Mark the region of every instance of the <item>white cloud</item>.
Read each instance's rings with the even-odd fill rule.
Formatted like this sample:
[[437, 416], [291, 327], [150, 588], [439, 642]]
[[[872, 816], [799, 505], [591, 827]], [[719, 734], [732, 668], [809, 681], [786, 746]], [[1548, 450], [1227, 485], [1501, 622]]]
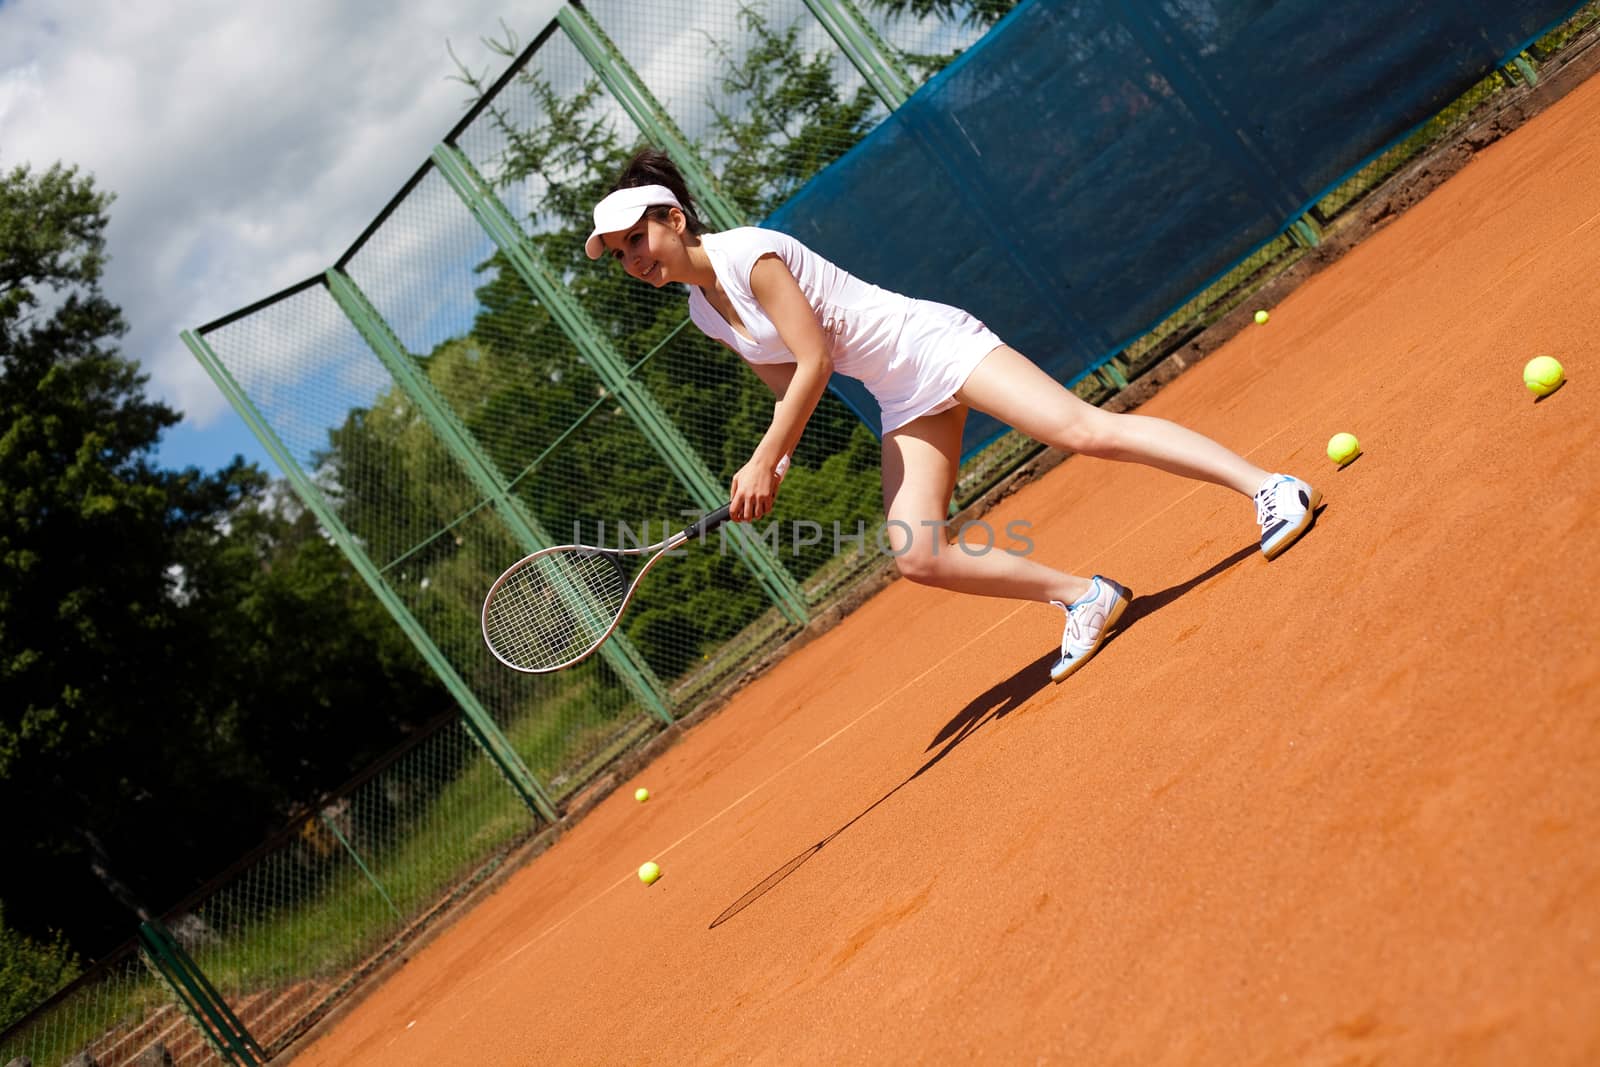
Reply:
[[502, 36], [501, 19], [527, 42], [553, 17], [560, 0], [459, 0], [455, 3], [293, 0], [254, 0], [228, 5], [192, 0], [146, 5], [110, 0], [3, 0], [0, 4], [0, 166], [77, 164], [116, 197], [107, 234], [111, 260], [103, 286], [131, 324], [122, 349], [150, 374], [149, 393], [185, 413], [187, 424], [202, 429], [226, 416], [227, 404], [176, 335], [329, 267], [400, 187], [465, 110], [471, 90], [455, 80], [447, 42], [472, 69], [496, 76], [509, 62], [486, 48], [481, 38]]

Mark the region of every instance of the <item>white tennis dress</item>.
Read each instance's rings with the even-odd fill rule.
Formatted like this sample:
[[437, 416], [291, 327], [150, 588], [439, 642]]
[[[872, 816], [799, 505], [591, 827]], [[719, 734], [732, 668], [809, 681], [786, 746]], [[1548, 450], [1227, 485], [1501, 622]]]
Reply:
[[797, 362], [752, 293], [750, 274], [759, 257], [772, 252], [788, 267], [831, 340], [834, 370], [861, 381], [880, 404], [884, 434], [900, 428], [918, 417], [950, 408], [958, 402], [953, 397], [982, 358], [1004, 343], [982, 323], [957, 307], [915, 299], [861, 281], [787, 234], [755, 227], [743, 227], [700, 236], [716, 275], [749, 336], [739, 333], [706, 299], [698, 287], [690, 287], [689, 309], [692, 321], [708, 336], [725, 343], [750, 364], [776, 364]]

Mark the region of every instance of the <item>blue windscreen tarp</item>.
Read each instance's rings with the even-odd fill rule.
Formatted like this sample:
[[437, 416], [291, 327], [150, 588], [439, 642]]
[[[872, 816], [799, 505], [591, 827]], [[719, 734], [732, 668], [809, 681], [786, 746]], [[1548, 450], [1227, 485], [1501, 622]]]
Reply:
[[[963, 307], [1066, 384], [1092, 371], [1285, 228], [1344, 178], [1579, 8], [1569, 0], [1442, 0], [1340, 4], [1319, 0], [1028, 0], [766, 220], [866, 280], [896, 291]], [[832, 387], [877, 432], [877, 405], [858, 383], [836, 376]], [[968, 456], [1005, 429], [976, 412], [967, 424], [964, 451]]]

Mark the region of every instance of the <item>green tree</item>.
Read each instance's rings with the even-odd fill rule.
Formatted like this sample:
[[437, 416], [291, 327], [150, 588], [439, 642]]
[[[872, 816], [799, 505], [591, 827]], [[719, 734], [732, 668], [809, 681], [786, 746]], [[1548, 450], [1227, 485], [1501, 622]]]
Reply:
[[1016, 6], [1018, 0], [862, 0], [864, 6], [896, 18], [908, 15], [920, 20], [934, 18], [942, 22], [987, 28], [991, 26]]
[[[203, 659], [191, 698], [229, 741], [230, 781], [218, 785], [260, 808], [265, 818], [256, 835], [276, 826], [282, 817], [377, 758], [419, 723], [450, 708], [448, 696], [378, 600], [353, 572], [348, 560], [303, 507], [280, 483], [249, 497], [229, 512], [226, 532], [210, 537], [187, 556], [184, 579], [196, 593], [189, 605]], [[225, 846], [227, 861], [255, 842], [247, 828]]]
[[[860, 0], [863, 7], [887, 17], [891, 24], [909, 19], [925, 24], [935, 20], [944, 27], [961, 27], [968, 31], [979, 30], [986, 31], [1016, 7], [1018, 0]], [[941, 51], [923, 52], [900, 51], [900, 62], [926, 80], [937, 73], [964, 52], [964, 46], [950, 46]], [[928, 43], [936, 46], [939, 42], [937, 37]]]
[[4, 902], [0, 900], [0, 1032], [4, 1030], [83, 972], [81, 961], [59, 932], [52, 932], [49, 942], [39, 942], [9, 927], [5, 922]]
[[721, 94], [710, 102], [714, 117], [713, 133], [704, 149], [725, 190], [754, 220], [766, 217], [815, 175], [859, 142], [883, 116], [882, 105], [867, 85], [845, 94], [835, 82], [836, 53], [827, 48], [807, 55], [799, 41], [804, 24], [799, 19], [785, 27], [774, 26], [757, 8], [743, 8], [739, 20], [746, 34], [741, 56], [722, 44], [718, 50], [721, 63]]
[[149, 455], [178, 413], [144, 395], [144, 376], [116, 350], [124, 319], [99, 288], [109, 197], [76, 170], [58, 165], [39, 173], [22, 166], [0, 175], [0, 811], [0, 852], [12, 876], [0, 885], [13, 925], [31, 935], [58, 926], [78, 949], [92, 955], [129, 936], [132, 916], [163, 910], [276, 828], [290, 807], [349, 775], [354, 766], [392, 744], [408, 724], [431, 718], [447, 706], [438, 687], [325, 538], [257, 469], [237, 458], [218, 472], [158, 470]]
[[8, 504], [0, 516], [0, 763], [5, 811], [30, 810], [31, 818], [4, 820], [5, 853], [24, 870], [49, 867], [72, 855], [80, 869], [105, 871], [104, 842], [118, 837], [100, 817], [132, 805], [134, 783], [163, 761], [174, 652], [184, 647], [172, 557], [162, 543], [229, 508], [256, 476], [237, 462], [214, 476], [156, 471], [145, 458], [162, 430], [177, 420], [174, 412], [144, 397], [138, 369], [115, 353], [114, 341], [125, 329], [120, 312], [99, 290], [109, 196], [96, 192], [90, 179], [58, 165], [38, 175], [21, 166], [0, 177], [0, 426], [0, 495]]

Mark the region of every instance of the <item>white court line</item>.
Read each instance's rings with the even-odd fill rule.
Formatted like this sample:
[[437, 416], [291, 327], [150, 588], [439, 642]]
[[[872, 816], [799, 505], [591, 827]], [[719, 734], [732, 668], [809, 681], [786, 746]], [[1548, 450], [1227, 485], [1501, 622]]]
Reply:
[[1600, 219], [1600, 212], [1597, 213], [1568, 233], [1565, 237], [1571, 237], [1594, 223]]
[[1518, 271], [1523, 263], [1536, 258], [1557, 243], [1567, 240], [1600, 220], [1600, 212], [1598, 212], [1560, 238], [1549, 240], [1526, 253], [1515, 263], [1508, 267], [1476, 295], [1475, 300], [1500, 286], [1504, 279]]

